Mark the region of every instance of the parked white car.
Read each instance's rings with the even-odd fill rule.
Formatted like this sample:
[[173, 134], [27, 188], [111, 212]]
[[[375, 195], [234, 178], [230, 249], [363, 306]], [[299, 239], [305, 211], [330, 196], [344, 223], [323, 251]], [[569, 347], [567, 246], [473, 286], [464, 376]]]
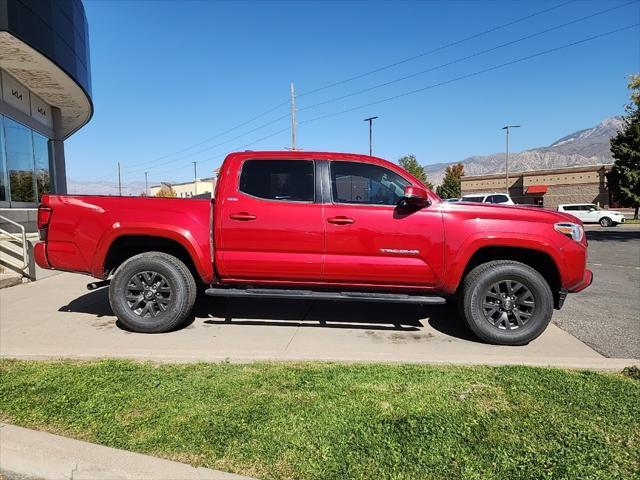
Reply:
[[492, 192], [494, 193], [479, 193], [466, 195], [462, 196], [460, 201], [464, 202], [485, 203], [490, 203], [508, 205], [515, 205], [511, 198], [508, 194], [504, 193]]
[[595, 204], [565, 204], [563, 205], [558, 205], [557, 210], [560, 212], [564, 212], [572, 215], [578, 218], [584, 223], [599, 223], [601, 226], [606, 227], [614, 226], [625, 221], [625, 217], [621, 212], [603, 209]]

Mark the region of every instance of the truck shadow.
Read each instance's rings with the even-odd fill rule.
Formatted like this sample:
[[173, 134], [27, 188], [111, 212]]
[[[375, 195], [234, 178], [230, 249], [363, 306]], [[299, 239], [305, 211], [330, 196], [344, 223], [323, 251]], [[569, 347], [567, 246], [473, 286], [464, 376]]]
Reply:
[[[199, 319], [208, 325], [247, 326], [247, 325], [271, 327], [294, 326], [309, 328], [327, 328], [417, 332], [423, 330], [425, 321], [434, 329], [448, 336], [473, 341], [478, 341], [464, 326], [454, 305], [428, 306], [402, 304], [352, 301], [348, 302], [269, 299], [224, 299], [199, 296], [194, 307], [191, 318], [178, 329], [187, 328]], [[104, 288], [88, 292], [59, 308], [60, 312], [85, 313], [99, 318], [114, 316], [108, 300], [108, 288]], [[117, 320], [116, 325], [119, 329], [128, 330]]]

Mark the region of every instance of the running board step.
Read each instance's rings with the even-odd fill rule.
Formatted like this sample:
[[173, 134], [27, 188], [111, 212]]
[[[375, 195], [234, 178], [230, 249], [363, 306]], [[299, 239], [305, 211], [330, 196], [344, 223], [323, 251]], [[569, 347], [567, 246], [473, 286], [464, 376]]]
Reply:
[[217, 297], [230, 297], [235, 298], [239, 297], [299, 299], [306, 300], [327, 300], [340, 301], [351, 300], [373, 302], [408, 303], [417, 304], [445, 304], [446, 300], [442, 297], [436, 296], [378, 293], [370, 292], [338, 292], [285, 289], [255, 288], [210, 288], [205, 291], [205, 295]]

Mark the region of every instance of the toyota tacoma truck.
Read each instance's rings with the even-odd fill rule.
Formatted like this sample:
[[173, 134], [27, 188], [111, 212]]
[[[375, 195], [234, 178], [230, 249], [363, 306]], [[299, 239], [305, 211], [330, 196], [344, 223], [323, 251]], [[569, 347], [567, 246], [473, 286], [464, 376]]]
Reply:
[[35, 245], [36, 262], [44, 268], [83, 273], [101, 279], [89, 287], [109, 286], [109, 301], [114, 313], [124, 325], [135, 332], [166, 332], [178, 328], [189, 316], [199, 290], [212, 297], [256, 297], [439, 304], [456, 299], [464, 322], [483, 341], [505, 345], [524, 345], [539, 336], [549, 324], [553, 310], [561, 308], [567, 294], [585, 289], [592, 281], [592, 273], [586, 269], [587, 243], [581, 221], [568, 214], [518, 206], [444, 202], [411, 174], [395, 164], [376, 157], [353, 154], [296, 151], [246, 152], [228, 154], [221, 167], [213, 200], [166, 198], [65, 195], [44, 195], [37, 215], [41, 241]]

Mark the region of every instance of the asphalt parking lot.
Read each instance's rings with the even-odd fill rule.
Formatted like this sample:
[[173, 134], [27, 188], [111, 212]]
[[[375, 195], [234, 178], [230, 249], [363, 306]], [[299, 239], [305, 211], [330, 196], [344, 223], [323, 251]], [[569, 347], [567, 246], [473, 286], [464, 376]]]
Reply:
[[32, 283], [0, 290], [0, 355], [5, 357], [36, 358], [66, 357], [79, 358], [117, 357], [166, 361], [338, 360], [355, 361], [400, 361], [420, 363], [509, 364], [549, 365], [582, 368], [621, 368], [640, 358], [640, 227], [626, 226], [608, 229], [589, 228], [590, 267], [595, 273], [594, 283], [588, 290], [568, 297], [563, 310], [554, 314], [554, 322], [539, 339], [524, 347], [503, 347], [484, 344], [470, 334], [462, 324], [455, 305], [433, 306], [290, 300], [198, 299], [191, 322], [180, 330], [164, 334], [149, 335], [127, 332], [115, 318], [109, 305], [106, 288], [88, 292], [85, 288], [91, 277], [65, 273]]
[[607, 357], [623, 357], [640, 359], [640, 225], [626, 225], [610, 228], [586, 226], [587, 238], [589, 243], [588, 260], [589, 267], [594, 273], [594, 280], [592, 286], [582, 292], [569, 296], [562, 310], [554, 314], [554, 323]]

